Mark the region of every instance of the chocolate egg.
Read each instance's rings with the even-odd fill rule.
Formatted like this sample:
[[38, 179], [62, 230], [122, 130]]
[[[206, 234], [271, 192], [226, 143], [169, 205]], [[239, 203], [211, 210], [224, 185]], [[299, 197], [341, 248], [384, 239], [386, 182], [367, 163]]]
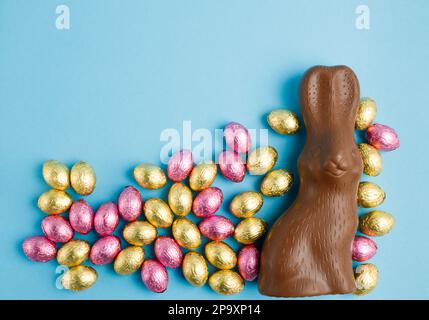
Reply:
[[173, 222], [172, 229], [172, 233], [174, 238], [180, 246], [189, 249], [195, 249], [199, 247], [201, 243], [201, 239], [200, 232], [197, 226], [191, 221], [185, 218], [178, 218]]
[[235, 267], [237, 262], [237, 258], [236, 254], [230, 246], [223, 242], [219, 241], [213, 241], [206, 244], [205, 249], [205, 253], [206, 257], [211, 264], [217, 268], [225, 270], [227, 269], [231, 269]]
[[262, 219], [258, 218], [250, 217], [252, 218], [247, 218], [241, 221], [236, 227], [234, 233], [234, 237], [239, 243], [246, 244], [250, 244], [256, 241], [263, 236], [266, 231], [267, 225]]
[[369, 127], [366, 132], [366, 137], [369, 143], [374, 147], [379, 150], [386, 151], [391, 151], [396, 149], [400, 147], [400, 143], [399, 138], [395, 130], [385, 125], [378, 124], [374, 124]]
[[377, 111], [376, 103], [373, 99], [369, 98], [362, 98], [360, 101], [358, 109], [356, 118], [355, 127], [356, 129], [361, 130], [368, 128], [372, 123], [376, 117]]
[[152, 243], [155, 239], [157, 235], [157, 230], [153, 225], [146, 221], [135, 221], [126, 225], [123, 230], [123, 236], [126, 241], [130, 244], [137, 246], [143, 246]]
[[395, 224], [395, 220], [393, 216], [387, 212], [375, 210], [361, 216], [359, 223], [359, 228], [361, 232], [369, 236], [381, 236], [385, 235], [390, 232], [393, 228]]
[[206, 218], [199, 224], [199, 228], [202, 234], [206, 237], [212, 240], [223, 240], [225, 239], [234, 233], [234, 226], [232, 222], [228, 218], [221, 216], [212, 216]]
[[121, 250], [121, 246], [119, 238], [115, 236], [108, 235], [101, 238], [96, 241], [93, 245], [90, 252], [90, 259], [93, 264], [98, 265], [102, 265], [107, 264], [113, 262]]
[[358, 189], [358, 205], [365, 208], [372, 208], [378, 206], [384, 202], [386, 196], [384, 191], [377, 185], [374, 183], [365, 181], [360, 183]]
[[157, 260], [166, 267], [172, 268], [176, 268], [180, 266], [182, 261], [182, 256], [183, 258], [182, 252], [179, 246], [176, 241], [172, 238], [167, 236], [159, 236], [155, 241], [154, 250]]
[[206, 262], [203, 256], [195, 252], [188, 252], [184, 257], [182, 267], [183, 274], [185, 278], [188, 282], [194, 286], [198, 287], [203, 286], [206, 282], [208, 278], [208, 267]]
[[375, 255], [377, 251], [377, 247], [376, 243], [372, 240], [366, 237], [360, 236], [355, 236], [352, 246], [352, 258], [353, 260], [358, 262], [362, 262], [366, 261], [370, 259]]
[[288, 110], [282, 109], [278, 109], [270, 112], [267, 118], [268, 123], [271, 128], [275, 131], [280, 134], [286, 135], [290, 135], [296, 133], [299, 129], [299, 122], [298, 118], [295, 113]]
[[177, 152], [169, 159], [167, 167], [167, 174], [170, 179], [175, 182], [179, 182], [185, 179], [191, 172], [193, 168], [193, 163], [194, 165], [192, 154], [189, 150], [182, 150]]
[[246, 192], [242, 192], [235, 196], [231, 202], [229, 207], [232, 214], [239, 218], [246, 218], [251, 217], [257, 213], [262, 207], [264, 201], [262, 196], [259, 192], [248, 191]]
[[195, 191], [201, 191], [210, 187], [216, 178], [217, 172], [217, 165], [211, 161], [206, 161], [208, 162], [203, 162], [194, 167], [189, 177], [189, 184], [191, 189]]
[[141, 273], [141, 277], [143, 282], [148, 289], [156, 293], [161, 293], [166, 291], [168, 284], [168, 274], [166, 268], [162, 264], [155, 260], [149, 259], [144, 262], [142, 266]]
[[156, 198], [151, 198], [146, 201], [144, 205], [144, 213], [148, 221], [153, 225], [158, 228], [166, 228], [170, 227], [173, 222], [174, 217], [172, 212], [167, 204], [163, 200]]
[[178, 182], [179, 183], [174, 183], [171, 187], [169, 191], [168, 198], [168, 202], [171, 209], [176, 215], [181, 216], [185, 216], [191, 211], [192, 207], [192, 192], [185, 184]]
[[92, 193], [95, 188], [96, 184], [96, 176], [94, 171], [92, 167], [88, 163], [80, 161], [74, 164], [70, 172], [70, 180], [72, 188], [80, 195], [88, 195]]
[[133, 174], [136, 181], [141, 187], [152, 190], [159, 189], [165, 185], [167, 181], [166, 175], [162, 169], [156, 166], [149, 164], [142, 163], [134, 169]]
[[114, 268], [115, 272], [121, 275], [128, 275], [133, 273], [137, 271], [141, 266], [144, 260], [144, 250], [140, 247], [135, 246], [131, 246], [122, 250], [117, 256], [114, 263]]
[[354, 270], [356, 289], [354, 292], [355, 295], [365, 295], [371, 292], [376, 286], [378, 281], [379, 273], [377, 268], [375, 265], [368, 263], [369, 264], [364, 264], [357, 266]]
[[258, 274], [259, 268], [259, 258], [260, 254], [258, 249], [253, 245], [246, 245], [239, 251], [238, 258], [238, 268], [239, 272], [243, 279], [247, 281], [251, 281], [255, 280]]
[[268, 146], [257, 148], [250, 153], [247, 160], [247, 168], [248, 172], [252, 175], [264, 175], [273, 168], [276, 163], [278, 158], [278, 154], [275, 148]]
[[278, 169], [270, 172], [263, 178], [260, 189], [263, 194], [268, 197], [278, 197], [283, 195], [290, 190], [293, 183], [293, 175], [289, 172], [283, 169]]
[[112, 202], [108, 202], [100, 206], [97, 211], [94, 218], [94, 227], [96, 231], [99, 235], [104, 236], [112, 234], [115, 230], [119, 223], [119, 217], [118, 208], [116, 204]]
[[246, 170], [245, 164], [242, 158], [236, 153], [232, 151], [227, 150], [222, 152], [219, 156], [218, 163], [219, 161], [219, 167], [222, 174], [225, 178], [233, 182], [239, 182], [243, 181], [245, 176]]
[[46, 183], [54, 189], [61, 190], [65, 190], [69, 187], [70, 183], [69, 174], [69, 169], [62, 163], [58, 161], [54, 160], [49, 160], [44, 162], [42, 170], [43, 177]]
[[22, 246], [24, 253], [30, 260], [37, 262], [47, 262], [55, 258], [57, 251], [55, 245], [55, 243], [50, 240], [46, 237], [42, 236], [35, 236], [25, 239]]
[[376, 176], [380, 174], [383, 168], [382, 159], [380, 154], [378, 150], [370, 145], [365, 143], [360, 143], [358, 146], [362, 158], [363, 164], [363, 172], [367, 175], [372, 176]]
[[60, 214], [65, 212], [71, 207], [72, 203], [72, 199], [70, 195], [64, 191], [52, 189], [42, 194], [38, 199], [38, 207], [44, 212], [48, 214]]
[[70, 241], [73, 237], [74, 233], [72, 228], [69, 222], [64, 218], [60, 216], [52, 215], [54, 216], [46, 216], [42, 221], [41, 225], [43, 232], [49, 240], [55, 242], [64, 243]]
[[94, 285], [98, 277], [96, 270], [91, 267], [87, 266], [75, 266], [66, 271], [61, 278], [61, 283], [64, 288], [68, 290], [75, 291], [81, 291], [89, 288]]
[[71, 240], [63, 245], [58, 251], [57, 256], [57, 260], [59, 264], [70, 267], [74, 266], [79, 265], [85, 261], [88, 257], [91, 249], [89, 243], [83, 240]]
[[234, 151], [238, 153], [244, 153], [248, 152], [251, 146], [251, 138], [247, 128], [241, 124], [236, 122], [231, 122], [226, 125], [224, 131], [224, 135], [227, 146]]
[[72, 204], [69, 213], [69, 220], [72, 227], [76, 232], [83, 234], [88, 234], [92, 230], [94, 221], [94, 213], [92, 208], [85, 200], [81, 199]]
[[134, 221], [138, 218], [142, 211], [142, 198], [140, 193], [135, 187], [129, 186], [123, 190], [119, 196], [118, 201], [118, 210], [121, 217], [126, 221]]
[[223, 199], [223, 195], [222, 191], [218, 188], [214, 187], [209, 188], [204, 190], [199, 193], [195, 198], [192, 206], [192, 210], [194, 214], [198, 217], [207, 217], [213, 215], [220, 207], [222, 203]]
[[209, 284], [212, 289], [219, 294], [226, 295], [231, 295], [239, 293], [243, 290], [244, 286], [244, 282], [240, 275], [236, 272], [229, 270], [220, 270], [215, 272], [210, 276], [209, 280]]

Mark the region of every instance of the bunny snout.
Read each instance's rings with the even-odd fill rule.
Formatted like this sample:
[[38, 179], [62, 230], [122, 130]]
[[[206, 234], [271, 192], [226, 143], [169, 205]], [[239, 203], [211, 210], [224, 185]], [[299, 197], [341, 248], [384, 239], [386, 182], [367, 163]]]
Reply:
[[330, 157], [323, 162], [323, 167], [325, 171], [332, 175], [336, 177], [340, 177], [341, 176], [348, 171], [350, 167], [350, 163], [347, 161], [345, 157], [340, 154], [339, 154], [334, 157]]

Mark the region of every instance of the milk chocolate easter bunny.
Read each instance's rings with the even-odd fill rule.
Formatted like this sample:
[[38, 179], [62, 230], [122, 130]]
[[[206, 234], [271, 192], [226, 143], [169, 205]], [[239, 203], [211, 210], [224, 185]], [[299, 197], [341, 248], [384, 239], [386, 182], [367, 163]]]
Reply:
[[352, 268], [351, 245], [358, 225], [357, 208], [357, 190], [360, 176], [362, 172], [362, 162], [356, 144], [354, 134], [354, 124], [360, 95], [358, 79], [350, 68], [344, 66], [328, 67], [317, 66], [310, 69], [302, 79], [300, 96], [304, 121], [307, 132], [307, 139], [303, 150], [298, 160], [298, 169], [300, 177], [300, 188], [297, 198], [290, 208], [278, 219], [270, 231], [263, 245], [259, 279], [259, 289], [262, 294], [281, 297], [298, 297], [328, 294], [342, 294], [354, 292], [355, 286]]

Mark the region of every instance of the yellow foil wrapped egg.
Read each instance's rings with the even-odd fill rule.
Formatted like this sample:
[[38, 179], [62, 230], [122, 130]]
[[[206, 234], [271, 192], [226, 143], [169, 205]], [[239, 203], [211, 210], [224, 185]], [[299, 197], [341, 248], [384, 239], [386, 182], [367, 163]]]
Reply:
[[247, 218], [251, 217], [257, 213], [262, 207], [264, 201], [262, 196], [260, 193], [252, 191], [249, 191], [240, 193], [234, 197], [230, 204], [230, 210], [233, 215], [240, 218]]
[[216, 178], [217, 174], [217, 165], [211, 161], [206, 161], [208, 162], [203, 162], [194, 167], [189, 177], [189, 184], [191, 189], [195, 191], [201, 191], [210, 187]]
[[203, 286], [206, 282], [208, 278], [208, 267], [206, 261], [203, 256], [195, 252], [188, 252], [185, 256], [182, 263], [182, 268], [183, 274], [185, 278], [188, 282], [194, 286], [198, 287]]
[[234, 238], [240, 243], [245, 244], [249, 244], [253, 243], [262, 237], [266, 231], [267, 227], [266, 223], [262, 219], [258, 218], [250, 217], [252, 218], [247, 218], [241, 221], [236, 227], [234, 233]]
[[354, 270], [356, 289], [354, 292], [355, 295], [365, 295], [369, 293], [376, 287], [379, 277], [379, 273], [377, 268], [374, 264], [368, 263], [357, 266]]
[[359, 222], [359, 228], [361, 232], [369, 236], [381, 236], [385, 235], [391, 231], [395, 225], [395, 220], [393, 216], [387, 212], [375, 210], [361, 216]]
[[79, 265], [85, 261], [88, 257], [91, 249], [89, 243], [83, 240], [71, 240], [65, 244], [58, 250], [57, 255], [57, 260], [59, 264], [70, 267], [74, 266]]
[[239, 293], [243, 290], [244, 286], [244, 281], [238, 273], [231, 270], [222, 270], [214, 272], [209, 279], [209, 284], [212, 289], [219, 294], [224, 295], [231, 295]]
[[227, 269], [231, 269], [235, 267], [237, 262], [237, 258], [236, 254], [232, 248], [224, 242], [220, 241], [213, 241], [206, 244], [205, 249], [205, 253], [206, 257], [211, 264], [217, 268], [225, 270]]
[[72, 188], [80, 195], [88, 195], [92, 193], [95, 188], [96, 184], [96, 176], [94, 171], [92, 167], [88, 163], [80, 161], [74, 164], [70, 172], [70, 180]]
[[61, 283], [64, 288], [68, 290], [75, 291], [81, 291], [89, 288], [94, 285], [96, 281], [98, 276], [96, 270], [91, 267], [87, 266], [75, 266], [66, 271], [63, 275], [61, 279]]
[[268, 146], [257, 148], [250, 153], [247, 160], [247, 168], [248, 172], [252, 175], [263, 175], [273, 168], [276, 163], [278, 158], [278, 154], [275, 148]]
[[168, 205], [162, 200], [158, 198], [151, 198], [145, 202], [143, 210], [146, 217], [149, 222], [153, 225], [158, 228], [166, 228], [170, 227], [173, 222], [174, 217], [172, 212]]
[[141, 247], [135, 246], [130, 246], [120, 251], [120, 252], [115, 259], [114, 264], [114, 268], [115, 272], [121, 275], [128, 275], [133, 273], [137, 271], [141, 266], [144, 260], [144, 255], [145, 255], [144, 251]]
[[63, 191], [67, 189], [70, 184], [69, 173], [69, 169], [62, 163], [58, 161], [54, 160], [49, 160], [44, 162], [42, 170], [43, 177], [46, 183], [54, 189]]
[[192, 207], [192, 193], [190, 189], [184, 184], [180, 182], [177, 182], [172, 185], [169, 191], [168, 196], [168, 202], [171, 209], [176, 215], [181, 216], [185, 216], [191, 211]]
[[355, 125], [355, 128], [359, 130], [363, 130], [367, 128], [372, 124], [375, 119], [377, 113], [377, 109], [376, 104], [374, 100], [370, 98], [362, 98], [360, 101], [357, 113]]
[[264, 178], [262, 182], [260, 187], [262, 194], [268, 197], [276, 197], [281, 196], [290, 190], [293, 183], [293, 175], [289, 172], [283, 169], [277, 169], [279, 170], [274, 170], [268, 173]]
[[386, 196], [384, 191], [377, 185], [374, 183], [365, 181], [360, 183], [358, 189], [358, 196], [357, 194], [358, 201], [358, 205], [365, 208], [372, 208], [378, 206], [384, 202]]
[[363, 171], [366, 175], [371, 176], [376, 176], [380, 174], [383, 168], [382, 159], [380, 152], [377, 149], [370, 145], [365, 143], [359, 143], [358, 146], [362, 159], [363, 163]]
[[59, 190], [52, 189], [42, 194], [38, 199], [38, 207], [44, 212], [48, 214], [59, 214], [63, 213], [68, 210], [71, 206], [73, 202], [71, 196], [67, 192]]
[[124, 227], [123, 232], [123, 236], [126, 241], [130, 244], [136, 246], [143, 246], [152, 243], [156, 239], [157, 235], [157, 230], [153, 225], [146, 221], [135, 221], [130, 223], [129, 223]]
[[284, 109], [277, 109], [270, 112], [267, 118], [268, 123], [273, 130], [280, 134], [289, 135], [296, 133], [299, 129], [300, 124], [298, 118], [295, 113]]
[[159, 189], [163, 187], [166, 184], [167, 180], [166, 176], [163, 170], [159, 167], [149, 164], [142, 163], [134, 169], [133, 174], [136, 181], [141, 187], [152, 190]]
[[200, 232], [197, 226], [191, 221], [185, 218], [178, 218], [173, 222], [172, 229], [172, 233], [174, 238], [179, 245], [185, 248], [190, 249], [195, 249], [199, 247], [201, 243], [201, 237]]

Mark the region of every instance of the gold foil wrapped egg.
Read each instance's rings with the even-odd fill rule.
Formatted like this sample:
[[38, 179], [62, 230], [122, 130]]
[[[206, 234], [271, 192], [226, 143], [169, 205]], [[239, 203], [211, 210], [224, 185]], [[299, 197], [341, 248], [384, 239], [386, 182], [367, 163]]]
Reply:
[[289, 172], [283, 169], [277, 169], [279, 170], [274, 170], [268, 173], [264, 178], [262, 182], [260, 187], [262, 194], [268, 197], [276, 197], [281, 196], [287, 192], [288, 192], [291, 187], [293, 183], [293, 175]]
[[275, 148], [268, 146], [257, 148], [250, 153], [247, 160], [247, 168], [248, 172], [252, 175], [263, 175], [273, 168], [276, 163], [278, 158], [278, 154]]
[[372, 208], [378, 206], [384, 202], [386, 196], [384, 191], [377, 185], [374, 183], [365, 181], [360, 183], [358, 189], [358, 206], [366, 208]]
[[377, 267], [370, 263], [357, 266], [354, 270], [356, 289], [354, 292], [355, 295], [365, 295], [369, 293], [376, 287], [379, 277], [379, 273]]
[[360, 101], [357, 113], [355, 125], [355, 128], [359, 130], [363, 130], [367, 128], [372, 124], [375, 119], [377, 113], [377, 109], [375, 101], [370, 98], [362, 98]]
[[79, 265], [85, 261], [88, 257], [90, 252], [91, 247], [90, 247], [89, 243], [83, 240], [71, 240], [65, 244], [58, 250], [57, 255], [57, 260], [59, 264], [70, 267], [74, 266]]
[[273, 130], [280, 134], [289, 135], [296, 133], [299, 129], [299, 122], [298, 118], [295, 113], [284, 109], [278, 109], [270, 112], [267, 118], [268, 123]]
[[135, 179], [140, 186], [147, 189], [153, 190], [162, 188], [166, 184], [167, 180], [166, 176], [163, 170], [159, 167], [149, 164], [142, 163], [134, 169], [133, 174]]
[[171, 210], [167, 204], [162, 200], [158, 198], [151, 198], [146, 201], [143, 208], [145, 216], [149, 222], [153, 225], [158, 228], [167, 228], [171, 226], [173, 222], [174, 216]]
[[69, 173], [69, 169], [62, 163], [58, 161], [54, 160], [49, 160], [44, 162], [42, 171], [43, 177], [46, 183], [54, 189], [63, 191], [67, 189], [70, 184]]
[[92, 193], [96, 185], [96, 176], [94, 171], [92, 167], [88, 163], [80, 161], [74, 164], [70, 172], [70, 180], [72, 188], [80, 195], [88, 195]]
[[262, 207], [264, 201], [262, 196], [260, 193], [252, 191], [248, 191], [246, 192], [242, 192], [234, 197], [230, 204], [230, 210], [233, 215], [239, 218], [247, 218], [251, 217], [257, 213]]
[[94, 285], [98, 277], [96, 270], [91, 267], [87, 266], [75, 266], [66, 271], [63, 275], [61, 279], [61, 283], [64, 288], [68, 290], [75, 291], [81, 291], [89, 288]]
[[174, 221], [172, 228], [172, 233], [174, 238], [179, 245], [185, 248], [190, 249], [195, 249], [199, 247], [201, 243], [201, 237], [200, 232], [197, 226], [191, 221], [185, 218], [179, 218]]
[[67, 192], [59, 190], [52, 189], [42, 194], [38, 199], [38, 207], [44, 212], [48, 214], [60, 214], [68, 210], [71, 206], [73, 202], [71, 196]]
[[194, 167], [189, 177], [189, 184], [191, 189], [195, 191], [201, 191], [210, 187], [216, 178], [217, 174], [217, 165], [211, 161], [206, 161], [208, 162], [203, 162]]
[[234, 233], [234, 238], [240, 243], [245, 244], [249, 244], [253, 243], [262, 237], [266, 231], [267, 227], [266, 223], [262, 219], [258, 218], [250, 217], [252, 218], [247, 218], [241, 221], [236, 227]]
[[366, 175], [371, 176], [376, 176], [380, 174], [383, 168], [382, 159], [380, 152], [377, 149], [370, 145], [365, 143], [360, 143], [358, 146], [362, 158], [363, 164], [363, 171]]
[[135, 221], [130, 223], [129, 223], [124, 227], [123, 232], [123, 236], [125, 240], [130, 244], [136, 246], [143, 246], [152, 243], [156, 239], [157, 235], [157, 230], [153, 225], [146, 221]]
[[184, 184], [180, 182], [177, 182], [172, 185], [169, 191], [168, 196], [168, 202], [171, 209], [176, 215], [181, 216], [185, 216], [191, 211], [192, 207], [192, 203], [193, 199], [191, 190]]
[[231, 269], [235, 267], [237, 262], [237, 258], [236, 254], [230, 246], [225, 243], [221, 241], [213, 241], [206, 244], [205, 249], [205, 253], [206, 257], [211, 264], [217, 268], [225, 270], [227, 269]]
[[144, 255], [145, 255], [144, 251], [141, 247], [135, 246], [131, 246], [124, 249], [119, 253], [115, 259], [114, 264], [114, 268], [115, 272], [121, 275], [128, 275], [133, 273], [137, 271], [141, 266], [144, 260]]
[[359, 223], [359, 228], [361, 232], [369, 236], [381, 236], [385, 235], [391, 231], [395, 225], [395, 220], [393, 216], [387, 212], [375, 210], [361, 216]]
[[219, 294], [226, 295], [231, 295], [239, 293], [243, 290], [244, 286], [244, 282], [241, 276], [236, 272], [229, 270], [221, 270], [215, 272], [210, 276], [209, 280], [209, 284], [212, 289]]
[[182, 267], [183, 274], [185, 278], [188, 282], [194, 286], [198, 287], [203, 286], [206, 282], [208, 278], [208, 267], [206, 261], [203, 256], [195, 252], [188, 252], [185, 256], [183, 260]]

